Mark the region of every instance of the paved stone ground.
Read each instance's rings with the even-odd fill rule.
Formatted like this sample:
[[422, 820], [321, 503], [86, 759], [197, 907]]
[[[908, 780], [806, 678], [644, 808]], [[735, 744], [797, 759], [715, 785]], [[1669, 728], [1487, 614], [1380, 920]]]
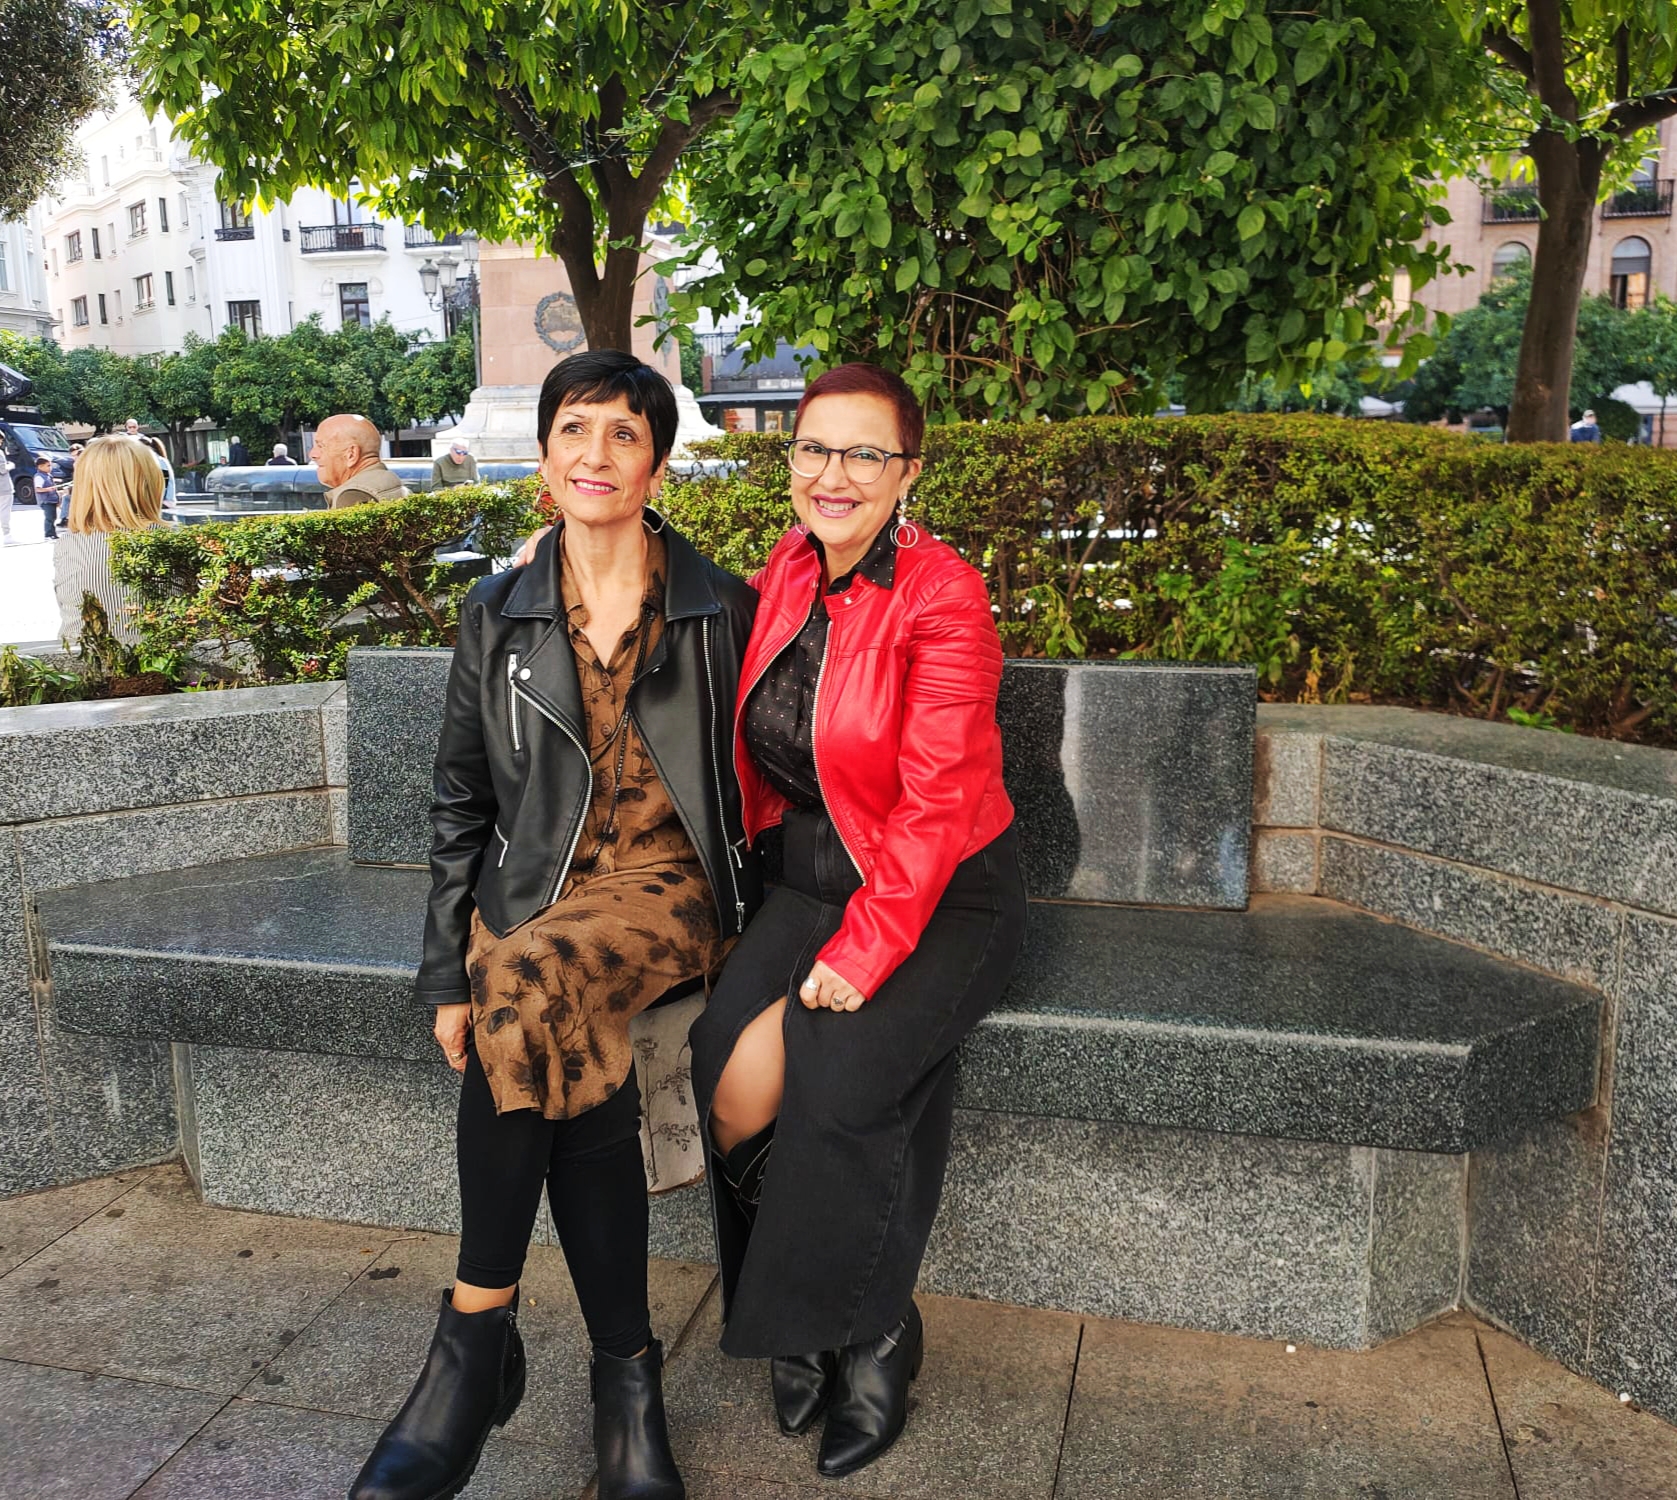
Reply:
[[[673, 1350], [667, 1381], [673, 1428], [693, 1500], [798, 1500], [846, 1493], [881, 1500], [1220, 1500], [1224, 1497], [1433, 1500], [1677, 1500], [1677, 1432], [1462, 1314], [1365, 1354], [1326, 1352], [946, 1298], [924, 1299], [929, 1351], [908, 1433], [886, 1459], [849, 1481], [827, 1484], [813, 1474], [814, 1438], [786, 1441], [774, 1429], [762, 1366], [725, 1360], [715, 1349], [717, 1302], [709, 1268], [659, 1261], [653, 1269], [654, 1325]], [[7, 1500], [270, 1500], [340, 1496], [418, 1367], [454, 1256], [453, 1240], [205, 1208], [178, 1166], [164, 1165], [0, 1203], [0, 1494]], [[552, 1500], [592, 1494], [582, 1328], [557, 1250], [533, 1251], [521, 1320], [531, 1359], [530, 1393], [517, 1417], [487, 1447], [470, 1500]]]

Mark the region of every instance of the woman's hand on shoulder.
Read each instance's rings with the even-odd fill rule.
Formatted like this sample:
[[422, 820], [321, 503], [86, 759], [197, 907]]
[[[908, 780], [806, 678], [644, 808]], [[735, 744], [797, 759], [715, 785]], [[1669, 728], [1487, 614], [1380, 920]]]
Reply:
[[533, 561], [537, 547], [541, 541], [553, 528], [549, 525], [540, 528], [530, 535], [521, 548], [514, 561], [514, 567], [526, 566]]
[[434, 1037], [443, 1051], [450, 1067], [457, 1072], [464, 1073], [466, 1065], [466, 1043], [469, 1027], [470, 1005], [466, 1003], [437, 1006], [433, 1030]]
[[805, 1007], [810, 1009], [823, 1008], [845, 1012], [855, 1012], [869, 999], [826, 964], [817, 959], [799, 991], [799, 998]]

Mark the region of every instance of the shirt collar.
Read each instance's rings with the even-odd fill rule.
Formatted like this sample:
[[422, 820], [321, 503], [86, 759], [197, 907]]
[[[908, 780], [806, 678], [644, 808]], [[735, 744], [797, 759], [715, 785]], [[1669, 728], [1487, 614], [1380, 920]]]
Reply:
[[[898, 519], [893, 515], [876, 536], [862, 559], [847, 573], [833, 580], [827, 592], [833, 594], [845, 592], [859, 576], [877, 587], [888, 590], [893, 587], [896, 553], [896, 545], [893, 534]], [[825, 548], [812, 531], [807, 534], [817, 555], [825, 562]]]

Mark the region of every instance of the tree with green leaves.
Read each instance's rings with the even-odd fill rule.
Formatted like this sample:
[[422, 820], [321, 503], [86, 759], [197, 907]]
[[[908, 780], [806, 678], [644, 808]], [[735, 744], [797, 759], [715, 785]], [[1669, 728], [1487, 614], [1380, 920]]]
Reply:
[[1648, 382], [1652, 392], [1662, 403], [1656, 426], [1656, 441], [1661, 446], [1665, 445], [1667, 409], [1671, 398], [1677, 395], [1677, 303], [1664, 296], [1657, 296], [1632, 315], [1632, 379]]
[[[1166, 379], [1179, 372], [1191, 407], [1225, 408], [1249, 373], [1271, 374], [1285, 387], [1371, 343], [1400, 271], [1419, 287], [1443, 266], [1437, 186], [1471, 58], [1444, 16], [1401, 0], [1324, 0], [1307, 10], [1266, 0], [877, 0], [864, 8], [824, 0], [807, 8], [804, 33], [746, 60], [740, 71], [741, 108], [693, 192], [695, 241], [718, 252], [722, 268], [671, 299], [678, 316], [748, 305], [758, 320], [743, 341], [765, 354], [780, 340], [813, 346], [823, 364], [863, 356], [891, 362], [942, 412], [970, 416], [1150, 409]], [[1408, 335], [1412, 361], [1430, 347], [1420, 331]], [[1416, 312], [1396, 316], [1396, 344]]]
[[413, 426], [463, 412], [476, 382], [474, 346], [469, 332], [460, 332], [447, 339], [421, 344], [386, 380], [384, 393], [395, 419], [393, 427]]
[[83, 121], [108, 104], [126, 64], [127, 36], [117, 8], [100, 0], [5, 0], [0, 6], [0, 66], [4, 67], [4, 129], [0, 131], [0, 219], [21, 218], [33, 204], [80, 163], [74, 134]]
[[[1475, 306], [1455, 316], [1435, 355], [1420, 367], [1404, 397], [1405, 417], [1414, 422], [1489, 409], [1508, 426], [1519, 389], [1519, 372], [1529, 307], [1534, 295], [1531, 265], [1522, 260], [1490, 287]], [[1615, 307], [1609, 297], [1597, 295], [1580, 299], [1572, 332], [1575, 356], [1571, 364], [1567, 416], [1593, 406], [1604, 416], [1612, 392], [1621, 385], [1646, 377], [1642, 360], [1643, 339], [1636, 315]]]
[[136, 0], [131, 12], [145, 103], [172, 117], [176, 134], [221, 170], [221, 191], [244, 200], [282, 201], [304, 185], [361, 194], [381, 208], [436, 231], [474, 229], [490, 240], [536, 240], [563, 262], [590, 347], [630, 347], [635, 283], [647, 221], [678, 207], [683, 154], [736, 105], [727, 83], [736, 60], [751, 46], [765, 6], [754, 3], [629, 4], [624, 0], [448, 0], [401, 6], [382, 0], [298, 0], [282, 5], [233, 0]]
[[165, 355], [157, 360], [150, 384], [151, 404], [154, 417], [167, 425], [176, 443], [175, 452], [183, 451], [182, 444], [186, 430], [202, 418], [217, 416], [218, 408], [214, 393], [216, 371], [222, 355], [222, 344], [193, 333], [187, 333], [182, 350]]
[[1520, 158], [1530, 159], [1542, 214], [1507, 432], [1510, 441], [1566, 440], [1574, 342], [1598, 201], [1625, 182], [1653, 143], [1651, 127], [1677, 112], [1677, 6], [1670, 0], [1447, 0], [1463, 34], [1485, 52], [1491, 120], [1505, 132], [1505, 146], [1492, 161], [1493, 170], [1506, 177]]

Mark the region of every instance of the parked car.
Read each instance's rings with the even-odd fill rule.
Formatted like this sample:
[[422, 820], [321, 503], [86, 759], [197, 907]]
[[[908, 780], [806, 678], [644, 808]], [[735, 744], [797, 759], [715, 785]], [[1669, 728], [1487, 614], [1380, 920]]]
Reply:
[[38, 458], [44, 455], [51, 459], [53, 476], [61, 487], [71, 481], [74, 465], [69, 442], [59, 428], [45, 422], [40, 408], [21, 404], [32, 392], [32, 381], [18, 372], [0, 364], [0, 444], [8, 464], [8, 477], [14, 491], [14, 504], [34, 503], [33, 479]]

